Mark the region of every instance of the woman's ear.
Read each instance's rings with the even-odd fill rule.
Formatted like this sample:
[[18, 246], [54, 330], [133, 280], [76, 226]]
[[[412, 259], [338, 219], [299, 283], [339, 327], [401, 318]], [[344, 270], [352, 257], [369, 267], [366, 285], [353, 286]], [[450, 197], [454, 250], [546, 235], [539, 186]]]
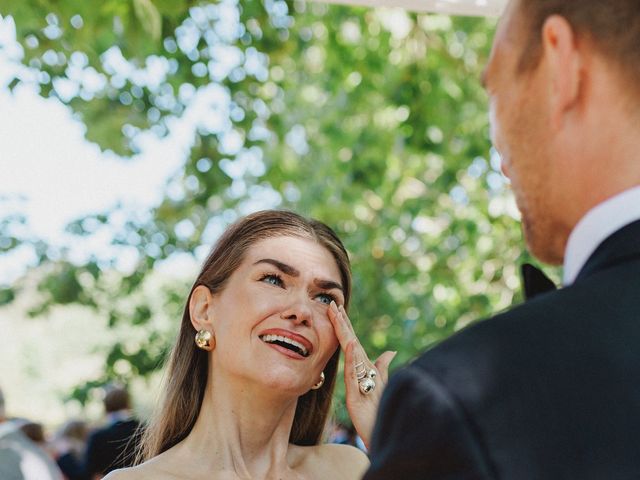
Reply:
[[189, 310], [191, 322], [196, 331], [205, 330], [212, 332], [214, 331], [213, 324], [213, 314], [212, 310], [213, 300], [213, 296], [209, 288], [203, 285], [199, 285], [193, 290], [189, 303]]

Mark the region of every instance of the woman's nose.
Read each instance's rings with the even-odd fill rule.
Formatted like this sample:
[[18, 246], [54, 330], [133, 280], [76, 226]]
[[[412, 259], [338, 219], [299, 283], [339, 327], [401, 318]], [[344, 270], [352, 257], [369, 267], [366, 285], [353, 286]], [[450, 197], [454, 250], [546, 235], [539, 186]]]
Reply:
[[281, 318], [292, 321], [296, 324], [301, 324], [307, 326], [311, 326], [312, 318], [312, 312], [308, 302], [301, 300], [297, 300], [287, 307], [281, 314]]

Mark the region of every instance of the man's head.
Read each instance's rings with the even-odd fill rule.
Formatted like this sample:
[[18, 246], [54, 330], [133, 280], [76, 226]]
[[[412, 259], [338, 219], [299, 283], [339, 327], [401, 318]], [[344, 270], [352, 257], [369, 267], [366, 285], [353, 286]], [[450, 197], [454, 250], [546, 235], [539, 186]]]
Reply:
[[630, 143], [637, 135], [640, 123], [640, 51], [640, 3], [636, 0], [512, 0], [498, 28], [491, 57], [484, 76], [484, 82], [490, 96], [492, 140], [502, 156], [504, 173], [510, 177], [518, 206], [522, 213], [525, 236], [532, 252], [544, 262], [562, 263], [567, 238], [577, 222], [594, 205], [640, 181], [640, 170], [635, 146]]
[[118, 411], [130, 409], [130, 400], [128, 392], [124, 387], [110, 387], [107, 391], [104, 400], [104, 404], [106, 413], [113, 413]]
[[529, 70], [536, 67], [542, 55], [542, 31], [546, 20], [553, 15], [559, 15], [566, 19], [578, 37], [588, 38], [594, 47], [620, 69], [620, 74], [627, 77], [628, 88], [640, 98], [640, 15], [640, 3], [636, 0], [515, 0], [525, 21], [526, 48], [521, 52], [520, 65], [521, 70]]

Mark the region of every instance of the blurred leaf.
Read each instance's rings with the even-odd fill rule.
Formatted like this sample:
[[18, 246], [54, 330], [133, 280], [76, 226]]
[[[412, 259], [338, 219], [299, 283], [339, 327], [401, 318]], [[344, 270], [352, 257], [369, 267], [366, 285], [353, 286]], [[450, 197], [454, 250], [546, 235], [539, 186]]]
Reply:
[[162, 22], [160, 13], [151, 0], [133, 0], [134, 9], [135, 13], [143, 28], [152, 39], [156, 41], [160, 39]]
[[2, 306], [6, 305], [10, 303], [15, 299], [16, 293], [14, 289], [10, 288], [0, 288], [0, 306]]

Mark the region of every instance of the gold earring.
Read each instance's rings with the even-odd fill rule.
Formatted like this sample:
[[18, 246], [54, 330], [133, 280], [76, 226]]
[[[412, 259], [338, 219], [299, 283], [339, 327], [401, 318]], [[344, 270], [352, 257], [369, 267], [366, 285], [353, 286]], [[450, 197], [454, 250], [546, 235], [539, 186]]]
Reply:
[[195, 338], [195, 342], [198, 347], [203, 350], [210, 351], [214, 348], [215, 344], [215, 340], [212, 333], [209, 330], [201, 329], [196, 333]]
[[315, 384], [311, 387], [311, 390], [316, 390], [320, 388], [321, 388], [324, 383], [325, 379], [325, 375], [324, 372], [321, 372], [319, 382]]

